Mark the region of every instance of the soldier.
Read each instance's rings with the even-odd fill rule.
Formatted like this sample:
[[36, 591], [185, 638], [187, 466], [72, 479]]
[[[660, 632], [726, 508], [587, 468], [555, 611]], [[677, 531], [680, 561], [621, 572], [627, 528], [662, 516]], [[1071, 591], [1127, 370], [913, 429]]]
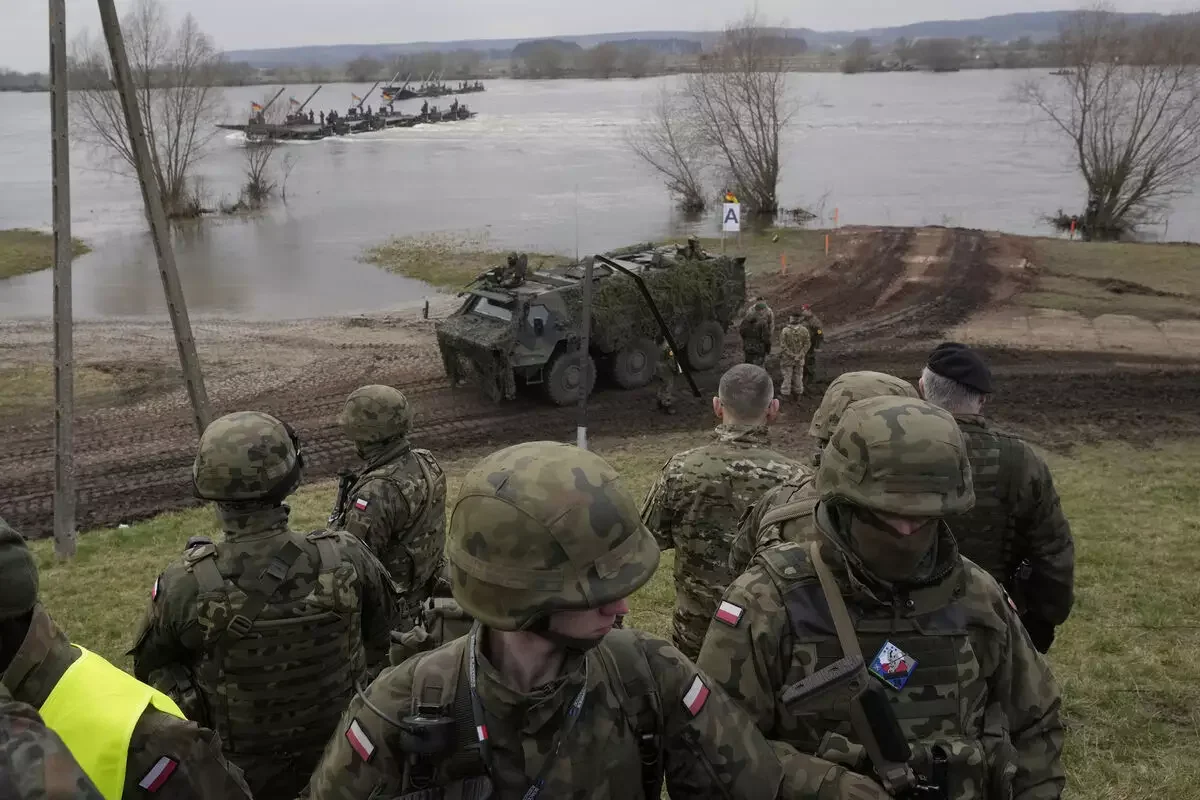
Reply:
[[675, 377], [679, 372], [679, 367], [675, 355], [665, 337], [658, 337], [659, 355], [655, 371], [656, 399], [658, 410], [667, 415], [674, 415], [676, 411], [674, 404]]
[[[5, 697], [34, 708], [49, 729], [60, 738], [104, 800], [130, 800], [151, 796], [182, 800], [220, 800], [251, 797], [240, 770], [222, 757], [220, 740], [213, 732], [188, 721], [170, 698], [128, 675], [99, 656], [70, 643], [38, 600], [38, 570], [23, 538], [0, 520], [0, 684]], [[39, 753], [7, 738], [6, 721], [0, 725], [0, 752], [18, 759], [0, 764], [0, 798], [22, 797], [8, 788], [10, 780], [31, 790], [43, 780], [34, 760]], [[78, 788], [82, 798], [85, 787], [59, 744], [59, 752], [45, 750], [45, 795], [30, 794], [38, 798], [77, 795], [55, 793]], [[25, 745], [32, 746], [34, 716], [25, 710], [23, 720], [12, 723], [30, 736]], [[22, 758], [29, 766], [9, 774]]]
[[12, 800], [104, 800], [94, 783], [89, 779], [60, 738], [44, 725], [36, 710], [26, 704], [14, 701], [6, 687], [0, 682], [0, 796]]
[[802, 323], [802, 316], [793, 312], [789, 316], [789, 324], [780, 331], [780, 366], [782, 374], [781, 396], [788, 397], [794, 395], [798, 397], [805, 394], [806, 360], [811, 348], [811, 337], [808, 327]]
[[780, 411], [771, 378], [762, 367], [744, 364], [731, 368], [721, 379], [718, 397], [713, 398], [713, 409], [720, 421], [713, 443], [677, 454], [668, 461], [646, 498], [640, 516], [662, 549], [676, 549], [675, 572], [676, 600], [673, 643], [691, 659], [699, 653], [709, 622], [732, 575], [728, 568], [730, 546], [739, 516], [762, 495], [794, 473], [800, 464], [769, 448], [768, 426]]
[[310, 783], [311, 800], [365, 800], [384, 797], [615, 798], [658, 800], [664, 778], [673, 797], [774, 798], [782, 778], [776, 757], [746, 716], [669, 644], [645, 633], [617, 628], [628, 608], [625, 598], [649, 581], [658, 563], [659, 553], [613, 469], [597, 455], [559, 443], [537, 442], [509, 447], [483, 459], [465, 476], [449, 527], [447, 550], [455, 599], [480, 622], [465, 636], [387, 671], [351, 702]]
[[880, 785], [876, 797], [937, 797], [957, 799], [995, 797], [1034, 800], [1058, 798], [1063, 790], [1061, 698], [1048, 664], [1030, 642], [1006, 593], [987, 573], [961, 556], [944, 518], [970, 510], [975, 498], [965, 443], [950, 414], [917, 398], [878, 397], [854, 403], [844, 414], [817, 472], [819, 542], [781, 544], [756, 556], [749, 570], [732, 583], [710, 627], [699, 662], [750, 714], [780, 754], [787, 775], [793, 773], [792, 757], [811, 770], [814, 761], [873, 776]]
[[287, 425], [262, 412], [238, 412], [212, 422], [202, 436], [192, 472], [196, 497], [214, 502], [225, 536], [219, 544], [193, 537], [181, 560], [167, 568], [154, 583], [146, 616], [132, 651], [135, 674], [168, 692], [222, 737], [226, 756], [244, 769], [256, 798], [294, 798], [307, 779], [356, 685], [385, 663], [397, 601], [386, 570], [359, 539], [347, 533], [318, 531], [305, 535], [289, 530], [289, 509], [283, 502], [299, 485], [303, 461], [299, 440]]
[[1042, 653], [1048, 652], [1055, 637], [1055, 628], [1067, 620], [1073, 604], [1074, 547], [1070, 526], [1064, 514], [1047, 464], [1030, 446], [1017, 437], [991, 428], [982, 412], [993, 387], [990, 371], [978, 354], [962, 344], [944, 343], [932, 352], [919, 384], [923, 398], [952, 413], [966, 440], [976, 487], [977, 503], [971, 512], [947, 519], [963, 553], [986, 570], [1013, 595], [1030, 638]]
[[440, 570], [444, 550], [446, 481], [444, 472], [430, 451], [413, 448], [407, 437], [412, 426], [413, 410], [404, 394], [391, 386], [371, 385], [356, 390], [349, 397], [338, 420], [346, 436], [353, 441], [360, 457], [366, 462], [360, 475], [342, 475], [336, 508], [330, 518], [331, 527], [350, 532], [368, 545], [388, 570], [399, 593], [400, 608], [399, 619], [402, 625], [417, 618], [420, 608], [431, 595]]
[[805, 387], [811, 387], [815, 382], [815, 351], [820, 348], [823, 341], [823, 325], [820, 319], [813, 313], [809, 304], [803, 304], [801, 313], [802, 321], [809, 331], [810, 335], [810, 343], [805, 358], [803, 374]]
[[763, 366], [767, 355], [771, 352], [774, 329], [774, 314], [765, 300], [759, 296], [739, 327], [739, 332], [742, 338], [745, 362], [754, 365]]
[[[815, 486], [815, 470], [803, 465], [792, 476], [777, 488], [768, 492], [744, 514], [738, 525], [738, 535], [731, 550], [730, 567], [733, 575], [740, 575], [748, 566], [755, 553], [768, 547], [785, 542], [806, 542], [817, 538], [812, 514], [818, 498]], [[918, 398], [917, 391], [906, 381], [884, 373], [862, 371], [845, 373], [833, 381], [813, 417], [809, 432], [821, 449], [825, 447], [846, 409], [856, 401], [878, 396], [899, 396]], [[813, 457], [813, 467], [819, 467], [821, 454], [819, 450]]]

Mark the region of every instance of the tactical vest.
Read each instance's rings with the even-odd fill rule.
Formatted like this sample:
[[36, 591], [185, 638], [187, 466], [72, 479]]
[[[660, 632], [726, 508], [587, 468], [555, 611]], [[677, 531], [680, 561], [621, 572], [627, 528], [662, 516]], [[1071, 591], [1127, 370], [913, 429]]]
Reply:
[[784, 501], [766, 512], [759, 521], [758, 538], [762, 540], [762, 532], [772, 525], [779, 525], [779, 536], [782, 541], [800, 543], [811, 541], [816, 538], [816, 529], [813, 520], [813, 513], [820, 499], [815, 487], [815, 472], [802, 476], [799, 480], [791, 479], [782, 486], [778, 499]]
[[[401, 797], [426, 797], [416, 792], [432, 790], [428, 797], [442, 797], [438, 789], [448, 790], [457, 784], [477, 782], [487, 773], [480, 753], [467, 679], [467, 651], [470, 637], [462, 637], [450, 645], [421, 657], [414, 669], [411, 696], [411, 714], [442, 715], [454, 719], [454, 747], [449, 753], [427, 762], [419, 758], [410, 758], [404, 781], [407, 793]], [[659, 800], [664, 779], [663, 740], [663, 709], [654, 675], [644, 653], [629, 630], [614, 629], [595, 650], [607, 678], [607, 688], [619, 702], [625, 722], [638, 744], [638, 766], [644, 799]], [[457, 796], [447, 791], [445, 797]]]
[[[211, 544], [191, 548], [183, 559], [198, 581], [197, 613], [204, 639], [202, 659], [197, 670], [197, 683], [209, 709], [209, 724], [219, 734], [226, 752], [251, 756], [320, 752], [332, 734], [366, 664], [361, 638], [361, 614], [358, 572], [353, 563], [343, 558], [334, 532], [318, 531], [305, 536], [287, 531], [280, 539], [282, 543], [258, 576], [252, 565], [236, 582], [225, 578], [218, 569], [217, 547]], [[315, 546], [321, 564], [316, 576], [294, 576], [298, 585], [310, 587], [304, 596], [293, 598], [275, 597], [275, 591], [289, 578], [297, 558]]]
[[[394, 533], [387, 552], [377, 554], [397, 583], [411, 587], [411, 591], [401, 597], [401, 602], [409, 605], [421, 602], [429, 596], [431, 585], [443, 558], [445, 542], [445, 487], [437, 482], [444, 480], [444, 473], [429, 450], [411, 449], [389, 464], [363, 475], [347, 495], [347, 504], [353, 502], [360, 487], [370, 481], [378, 480], [390, 483], [405, 497], [410, 509], [410, 517], [406, 531]], [[414, 466], [420, 474], [424, 492], [423, 497], [415, 498], [406, 488], [409, 484], [404, 480], [413, 470]], [[398, 554], [403, 554], [411, 566], [411, 575], [400, 574]], [[342, 509], [343, 519], [346, 510]]]
[[[897, 612], [887, 616], [867, 616], [851, 606], [850, 613], [864, 658], [868, 664], [888, 641], [917, 661], [902, 691], [885, 688], [896, 717], [913, 753], [912, 768], [926, 777], [932, 773], [935, 747], [948, 755], [946, 774], [950, 796], [957, 800], [1009, 800], [1012, 780], [1016, 772], [1015, 754], [1003, 729], [1006, 721], [987, 716], [987, 682], [980, 678], [981, 666], [968, 628], [966, 611], [960, 603], [955, 602], [928, 614], [904, 617]], [[851, 700], [868, 681], [878, 680], [863, 671], [847, 680], [841, 675], [837, 682], [823, 682], [820, 673], [843, 659], [844, 654], [826, 598], [809, 560], [796, 557], [807, 549], [770, 550], [759, 556], [784, 602], [796, 651], [815, 648], [817, 661], [793, 657], [776, 701], [779, 713], [789, 715], [791, 728], [785, 741], [801, 750], [869, 775], [872, 769], [851, 724]]]
[[992, 432], [974, 423], [959, 424], [966, 441], [976, 499], [974, 508], [965, 514], [947, 518], [946, 521], [958, 542], [961, 553], [987, 571], [1002, 585], [1012, 589], [1010, 578], [1017, 565], [1014, 561], [1016, 526], [1013, 510], [1021, 487], [1024, 454], [1022, 442], [1012, 437]]

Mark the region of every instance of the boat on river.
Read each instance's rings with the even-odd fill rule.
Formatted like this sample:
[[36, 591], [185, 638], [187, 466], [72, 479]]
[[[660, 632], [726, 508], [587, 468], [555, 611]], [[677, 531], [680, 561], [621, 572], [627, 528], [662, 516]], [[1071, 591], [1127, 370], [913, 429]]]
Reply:
[[444, 110], [432, 107], [422, 114], [410, 115], [382, 109], [378, 113], [337, 116], [331, 122], [327, 117], [324, 124], [298, 120], [277, 124], [269, 123], [256, 117], [244, 124], [224, 123], [216, 126], [221, 129], [244, 133], [248, 141], [315, 141], [334, 136], [352, 135], [394, 128], [410, 128], [420, 124], [430, 124], [463, 121], [477, 116], [477, 112], [473, 112], [463, 103]]

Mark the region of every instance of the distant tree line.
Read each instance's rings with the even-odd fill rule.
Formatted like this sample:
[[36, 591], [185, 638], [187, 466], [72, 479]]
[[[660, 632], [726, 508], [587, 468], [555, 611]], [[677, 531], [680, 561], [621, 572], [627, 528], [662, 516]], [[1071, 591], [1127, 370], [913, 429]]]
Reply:
[[49, 86], [49, 76], [43, 73], [24, 73], [0, 67], [0, 91], [34, 91], [47, 90]]

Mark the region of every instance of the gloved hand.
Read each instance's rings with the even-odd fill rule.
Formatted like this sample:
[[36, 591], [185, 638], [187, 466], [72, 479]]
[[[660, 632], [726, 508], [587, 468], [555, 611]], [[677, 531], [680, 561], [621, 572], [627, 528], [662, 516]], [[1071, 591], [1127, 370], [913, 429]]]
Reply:
[[1024, 626], [1037, 650], [1044, 654], [1048, 652], [1055, 638], [1055, 626], [1048, 622], [1032, 614], [1028, 613], [1021, 618]]
[[[820, 796], [821, 800], [868, 800], [892, 800], [891, 796], [883, 787], [873, 780], [860, 774], [847, 770], [841, 770], [835, 780], [823, 787]], [[834, 791], [830, 792], [831, 787]]]

